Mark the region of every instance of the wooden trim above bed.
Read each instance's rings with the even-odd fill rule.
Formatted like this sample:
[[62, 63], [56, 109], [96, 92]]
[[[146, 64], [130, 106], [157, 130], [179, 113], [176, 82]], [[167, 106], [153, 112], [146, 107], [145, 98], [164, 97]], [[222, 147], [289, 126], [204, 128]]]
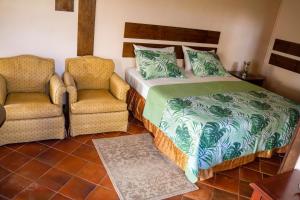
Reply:
[[270, 64], [283, 68], [287, 70], [289, 70], [293, 72], [298, 73], [300, 74], [300, 61], [286, 57], [272, 53], [269, 60], [269, 64]]
[[126, 22], [125, 25], [124, 38], [146, 39], [153, 40], [177, 41], [186, 42], [204, 43], [211, 44], [219, 44], [220, 32], [216, 31], [203, 30], [197, 29], [184, 28], [168, 26], [145, 24]]
[[[167, 47], [171, 47], [169, 46], [175, 47], [175, 50], [177, 59], [183, 59], [184, 57], [181, 45], [172, 45], [147, 43], [138, 43], [124, 42], [123, 45], [123, 51], [122, 56], [125, 57], [135, 57], [134, 51], [134, 47], [133, 44], [139, 45], [147, 47], [160, 48]], [[190, 47], [197, 50], [209, 51], [214, 50], [216, 53], [217, 49], [218, 48], [212, 47], [204, 47], [192, 46], [188, 46]]]
[[[177, 41], [177, 44], [158, 44], [152, 41], [148, 44], [147, 42], [143, 43], [133, 41], [127, 42], [123, 42], [123, 46], [122, 57], [135, 57], [133, 44], [139, 45], [147, 47], [158, 48], [168, 47], [172, 46], [176, 48], [175, 49], [177, 59], [183, 59], [184, 57], [182, 47], [179, 42], [185, 42], [200, 43], [188, 47], [198, 50], [209, 51], [213, 50], [217, 53], [217, 45], [219, 42], [220, 32], [214, 31], [195, 29], [166, 26], [135, 23], [125, 22], [124, 38], [139, 39], [152, 40], [173, 41]], [[214, 47], [206, 47], [202, 44], [210, 44]]]
[[274, 44], [273, 49], [274, 50], [288, 54], [300, 57], [300, 44], [298, 43], [291, 42], [279, 39], [276, 39]]
[[[300, 61], [292, 58], [290, 58], [287, 56], [285, 56], [279, 55], [276, 52], [272, 53], [269, 60], [269, 64], [271, 64], [275, 66], [280, 67], [293, 72], [298, 73], [300, 74]], [[300, 57], [300, 44], [298, 43], [287, 41], [279, 39], [275, 39], [274, 45], [272, 50], [275, 51], [281, 52], [290, 55]]]

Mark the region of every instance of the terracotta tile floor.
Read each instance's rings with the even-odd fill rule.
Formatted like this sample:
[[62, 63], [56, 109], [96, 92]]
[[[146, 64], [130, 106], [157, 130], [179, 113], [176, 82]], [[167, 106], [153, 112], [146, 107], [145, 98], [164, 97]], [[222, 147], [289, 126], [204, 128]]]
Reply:
[[[102, 200], [118, 199], [116, 193], [92, 143], [92, 139], [100, 138], [113, 137], [147, 132], [140, 122], [130, 117], [128, 132], [116, 132], [75, 137], [62, 140], [56, 140], [36, 142], [24, 144], [18, 144], [8, 145], [0, 147], [0, 199], [55, 199], [59, 200], [68, 199], [95, 199]], [[252, 192], [249, 183], [255, 181], [274, 175], [278, 169], [283, 155], [276, 155], [270, 159], [257, 159], [253, 162], [239, 168], [218, 173], [213, 178], [197, 183], [199, 190], [182, 195], [170, 198], [173, 200], [213, 200], [249, 199]]]

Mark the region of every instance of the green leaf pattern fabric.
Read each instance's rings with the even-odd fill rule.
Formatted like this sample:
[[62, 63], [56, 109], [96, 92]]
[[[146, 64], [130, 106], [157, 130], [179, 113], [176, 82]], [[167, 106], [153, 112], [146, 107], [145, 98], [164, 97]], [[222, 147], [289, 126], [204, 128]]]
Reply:
[[193, 73], [197, 76], [204, 76], [202, 77], [211, 76], [229, 76], [229, 75], [225, 70], [217, 56], [214, 53], [205, 51], [195, 51], [187, 50], [187, 53], [190, 59]]
[[138, 70], [143, 78], [147, 80], [151, 79], [167, 77], [184, 77], [182, 72], [177, 65], [175, 53], [164, 52], [148, 50], [135, 50], [137, 66], [138, 66]]
[[188, 162], [186, 166], [185, 172], [190, 181], [196, 182], [197, 180], [199, 169], [208, 169], [224, 161], [251, 154], [261, 151], [269, 150], [287, 145], [289, 143], [297, 123], [300, 117], [300, 106], [283, 97], [267, 91], [252, 91], [248, 92], [233, 92], [178, 98], [173, 98], [168, 100], [159, 127], [174, 143], [180, 150], [188, 156]]

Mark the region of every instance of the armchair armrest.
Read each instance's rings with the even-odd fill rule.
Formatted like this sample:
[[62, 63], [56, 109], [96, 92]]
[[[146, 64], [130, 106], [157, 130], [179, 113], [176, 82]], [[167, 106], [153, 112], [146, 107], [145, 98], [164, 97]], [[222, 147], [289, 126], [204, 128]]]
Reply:
[[125, 102], [126, 101], [126, 97], [127, 93], [130, 88], [130, 86], [115, 73], [114, 72], [110, 79], [110, 90], [113, 95], [118, 99]]
[[5, 103], [7, 95], [6, 82], [6, 81], [2, 75], [0, 75], [0, 104], [3, 106]]
[[66, 91], [66, 89], [60, 77], [56, 74], [52, 76], [50, 80], [50, 96], [53, 103], [54, 104], [58, 105], [62, 105], [63, 101], [63, 95]]
[[69, 95], [69, 104], [71, 105], [73, 103], [77, 102], [77, 90], [75, 82], [72, 76], [69, 72], [65, 72], [64, 75], [64, 82], [66, 86], [67, 91]]

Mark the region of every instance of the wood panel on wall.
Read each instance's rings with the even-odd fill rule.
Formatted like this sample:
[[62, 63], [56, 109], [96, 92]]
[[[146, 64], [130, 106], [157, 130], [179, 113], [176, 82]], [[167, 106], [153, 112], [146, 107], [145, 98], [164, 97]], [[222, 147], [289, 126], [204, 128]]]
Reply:
[[286, 57], [272, 53], [269, 60], [269, 64], [271, 64], [288, 70], [292, 71], [296, 73], [300, 73], [300, 61]]
[[80, 56], [89, 55], [93, 55], [94, 47], [94, 38], [95, 22], [96, 4], [96, 0], [79, 0], [78, 17], [78, 29], [77, 50], [77, 55]]
[[288, 54], [300, 57], [300, 44], [298, 43], [296, 43], [279, 39], [276, 39], [274, 44], [273, 49], [274, 50]]
[[58, 11], [64, 11], [73, 12], [74, 10], [74, 0], [55, 0], [55, 10]]
[[[138, 43], [124, 42], [123, 45], [123, 51], [122, 56], [125, 57], [135, 57], [134, 51], [134, 47], [133, 44], [139, 45], [147, 47], [158, 48], [168, 47], [172, 46], [176, 48], [175, 49], [177, 59], [183, 59], [184, 57], [182, 49], [182, 46], [178, 45], [170, 45], [162, 44], [144, 43]], [[218, 48], [210, 47], [206, 47], [188, 46], [194, 49], [205, 51], [209, 51], [214, 50], [216, 53], [217, 49]]]
[[176, 27], [156, 25], [134, 23], [126, 22], [125, 25], [124, 38], [146, 39], [155, 40], [175, 41], [188, 42], [202, 43], [217, 44], [219, 43], [220, 32], [214, 31], [194, 29]]

